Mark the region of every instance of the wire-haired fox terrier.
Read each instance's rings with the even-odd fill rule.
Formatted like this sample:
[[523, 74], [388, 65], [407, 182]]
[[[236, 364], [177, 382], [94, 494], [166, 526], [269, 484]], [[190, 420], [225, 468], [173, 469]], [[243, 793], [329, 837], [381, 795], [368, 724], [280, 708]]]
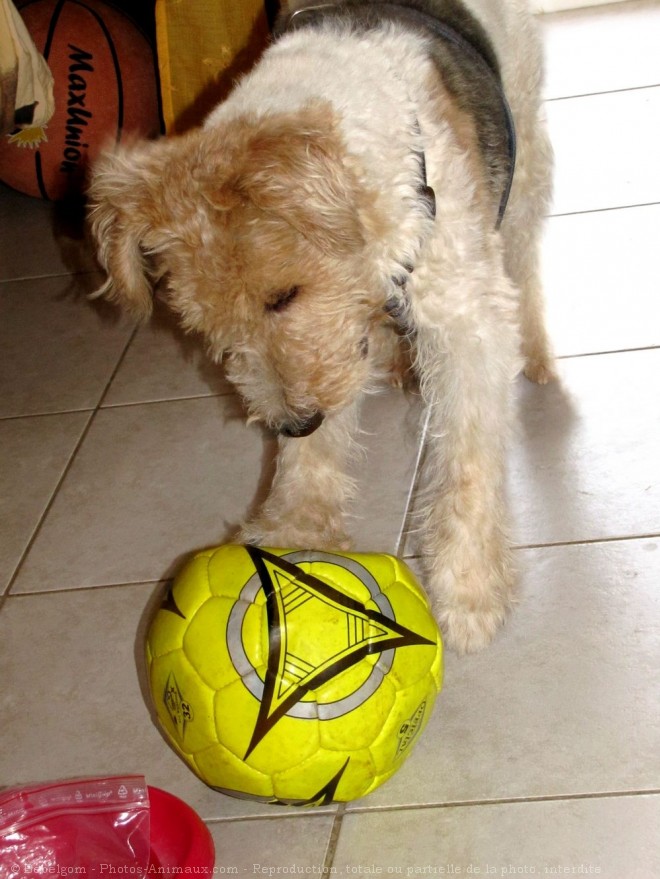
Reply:
[[202, 332], [214, 360], [225, 361], [228, 375], [246, 401], [249, 417], [263, 422], [279, 434], [279, 457], [271, 491], [257, 516], [243, 527], [241, 540], [273, 546], [343, 549], [348, 545], [343, 518], [355, 485], [346, 468], [356, 433], [359, 399], [388, 364], [400, 368], [399, 344], [407, 344], [427, 415], [425, 493], [421, 529], [426, 584], [448, 644], [460, 652], [477, 650], [489, 642], [512, 604], [514, 585], [504, 497], [505, 452], [512, 422], [512, 381], [522, 367], [529, 378], [543, 384], [553, 375], [553, 363], [544, 327], [538, 265], [539, 230], [550, 199], [552, 155], [540, 112], [541, 42], [524, 0], [341, 0], [325, 3], [292, 0], [279, 16], [272, 42], [260, 61], [197, 131], [109, 151], [96, 162], [90, 189], [92, 226], [108, 281], [99, 292], [144, 317], [151, 313], [153, 281], [163, 278], [166, 298], [186, 329]]

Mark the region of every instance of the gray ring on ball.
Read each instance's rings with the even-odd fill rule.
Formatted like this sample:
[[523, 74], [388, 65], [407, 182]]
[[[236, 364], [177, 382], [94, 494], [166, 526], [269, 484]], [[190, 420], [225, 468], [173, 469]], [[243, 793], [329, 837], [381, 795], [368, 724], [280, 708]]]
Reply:
[[[255, 572], [243, 587], [230, 613], [227, 624], [227, 643], [231, 661], [249, 692], [259, 701], [263, 699], [264, 683], [249, 660], [242, 641], [242, 626], [245, 615], [262, 587], [259, 575]], [[328, 720], [337, 718], [352, 711], [368, 700], [376, 691], [391, 668], [394, 660], [395, 650], [391, 648], [382, 653], [369, 676], [357, 690], [337, 701], [324, 704], [313, 702], [299, 702], [290, 708], [286, 715], [296, 718]], [[357, 577], [369, 591], [371, 598], [382, 614], [392, 621], [396, 619], [390, 602], [371, 573], [357, 561], [333, 554], [320, 551], [294, 551], [283, 556], [289, 563], [310, 562], [322, 562], [344, 568]]]

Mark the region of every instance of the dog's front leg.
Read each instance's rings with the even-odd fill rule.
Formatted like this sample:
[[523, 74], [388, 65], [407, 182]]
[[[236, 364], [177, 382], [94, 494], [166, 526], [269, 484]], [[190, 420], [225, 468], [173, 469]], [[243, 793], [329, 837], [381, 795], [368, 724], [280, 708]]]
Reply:
[[[473, 311], [451, 308], [442, 315], [442, 325], [421, 322], [417, 330], [418, 361], [422, 390], [428, 409], [428, 425], [425, 461], [425, 504], [422, 514], [422, 545], [427, 567], [427, 586], [448, 645], [460, 653], [477, 651], [487, 644], [502, 623], [513, 600], [514, 580], [507, 534], [507, 513], [504, 502], [506, 449], [511, 419], [511, 384], [519, 366], [519, 339], [513, 292], [510, 287], [502, 299], [490, 289], [472, 301]], [[509, 283], [501, 281], [505, 292]]]
[[245, 524], [240, 533], [241, 541], [276, 547], [344, 550], [351, 546], [345, 531], [344, 516], [348, 504], [354, 492], [354, 482], [346, 472], [353, 445], [358, 405], [354, 403], [337, 413], [328, 416], [320, 427], [309, 436], [297, 438], [279, 437], [276, 472], [270, 492], [255, 518]]

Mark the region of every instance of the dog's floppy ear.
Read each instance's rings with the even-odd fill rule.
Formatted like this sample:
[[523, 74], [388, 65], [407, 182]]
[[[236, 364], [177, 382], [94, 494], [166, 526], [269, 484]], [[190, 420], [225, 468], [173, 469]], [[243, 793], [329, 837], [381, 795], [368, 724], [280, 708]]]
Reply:
[[336, 255], [355, 253], [365, 245], [364, 233], [359, 213], [361, 191], [356, 177], [346, 161], [346, 151], [332, 118], [331, 110], [321, 105], [311, 105], [295, 113], [266, 115], [259, 120], [245, 123], [243, 148], [232, 173], [226, 178], [223, 185], [207, 195], [207, 199], [221, 208], [233, 207], [237, 200], [247, 198], [260, 209], [278, 216], [324, 251]]
[[119, 303], [135, 315], [143, 319], [148, 317], [152, 310], [152, 287], [142, 246], [149, 227], [149, 204], [151, 200], [146, 179], [147, 171], [140, 159], [146, 146], [121, 148], [102, 154], [93, 166], [89, 190], [90, 210], [89, 215], [92, 233], [96, 243], [99, 261], [107, 273], [107, 281], [92, 297], [103, 296]]

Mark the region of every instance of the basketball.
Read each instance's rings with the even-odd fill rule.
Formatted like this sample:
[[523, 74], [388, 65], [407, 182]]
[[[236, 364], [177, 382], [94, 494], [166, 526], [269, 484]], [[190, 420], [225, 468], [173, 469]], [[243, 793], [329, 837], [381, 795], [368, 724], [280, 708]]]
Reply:
[[127, 135], [154, 136], [160, 131], [157, 75], [153, 49], [138, 27], [120, 11], [98, 0], [33, 0], [20, 8], [20, 13], [37, 49], [44, 57], [54, 77], [55, 112], [45, 129], [26, 128], [14, 132], [0, 140], [0, 180], [28, 195], [54, 200], [78, 194], [84, 189], [87, 167], [101, 149], [120, 141]]

